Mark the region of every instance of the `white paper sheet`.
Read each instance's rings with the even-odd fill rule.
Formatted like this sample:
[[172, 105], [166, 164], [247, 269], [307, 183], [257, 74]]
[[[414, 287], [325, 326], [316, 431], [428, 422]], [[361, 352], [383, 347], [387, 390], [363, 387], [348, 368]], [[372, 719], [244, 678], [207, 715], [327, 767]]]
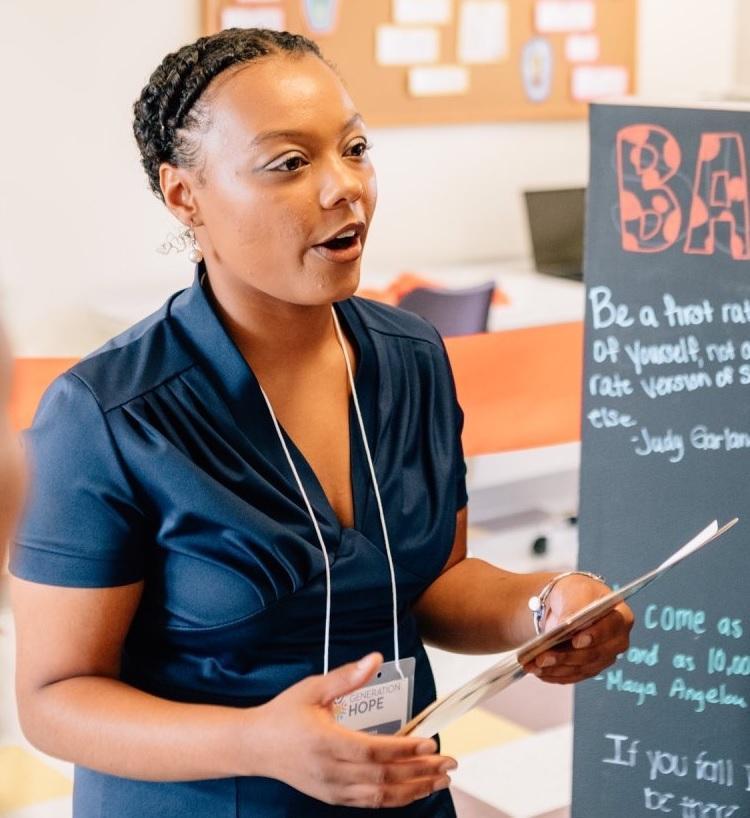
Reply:
[[508, 57], [509, 49], [509, 12], [506, 0], [464, 0], [461, 5], [458, 38], [458, 56], [460, 62], [471, 64], [498, 62]]
[[571, 95], [574, 100], [584, 102], [611, 97], [627, 95], [629, 82], [629, 71], [623, 66], [597, 66], [581, 65], [573, 68], [572, 74]]
[[223, 29], [236, 27], [241, 28], [263, 28], [282, 31], [286, 29], [286, 19], [284, 9], [277, 5], [265, 5], [253, 4], [248, 7], [230, 6], [223, 9], [221, 15], [221, 25]]
[[565, 38], [565, 55], [567, 60], [571, 62], [594, 62], [599, 59], [600, 51], [600, 41], [598, 35], [574, 34]]
[[535, 6], [534, 22], [538, 33], [552, 33], [586, 31], [591, 31], [595, 28], [596, 16], [596, 8], [593, 0], [538, 0]]
[[462, 66], [432, 66], [430, 67], [419, 67], [410, 69], [408, 81], [409, 94], [416, 97], [456, 95], [467, 93], [470, 81], [468, 69]]
[[453, 0], [393, 0], [392, 16], [395, 23], [400, 24], [423, 24], [446, 25], [452, 20]]
[[530, 640], [516, 650], [505, 654], [496, 664], [474, 677], [452, 693], [433, 702], [399, 731], [399, 735], [413, 735], [421, 737], [430, 737], [483, 701], [506, 688], [525, 675], [522, 664], [527, 664], [549, 649], [567, 640], [573, 635], [599, 619], [619, 604], [645, 587], [672, 567], [733, 527], [738, 522], [737, 517], [720, 528], [715, 520], [656, 568], [618, 589], [594, 601], [552, 629]]
[[412, 28], [382, 25], [377, 27], [376, 36], [376, 62], [381, 65], [408, 65], [434, 63], [439, 59], [440, 46], [439, 29], [427, 27]]

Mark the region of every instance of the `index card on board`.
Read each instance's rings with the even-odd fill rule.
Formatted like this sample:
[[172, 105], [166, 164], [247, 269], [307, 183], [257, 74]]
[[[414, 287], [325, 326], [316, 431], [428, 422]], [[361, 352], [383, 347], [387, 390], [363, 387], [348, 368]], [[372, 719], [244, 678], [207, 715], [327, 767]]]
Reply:
[[439, 58], [440, 42], [438, 29], [430, 27], [415, 28], [386, 25], [382, 25], [377, 27], [376, 38], [376, 58], [378, 63], [382, 65], [411, 65], [437, 62]]

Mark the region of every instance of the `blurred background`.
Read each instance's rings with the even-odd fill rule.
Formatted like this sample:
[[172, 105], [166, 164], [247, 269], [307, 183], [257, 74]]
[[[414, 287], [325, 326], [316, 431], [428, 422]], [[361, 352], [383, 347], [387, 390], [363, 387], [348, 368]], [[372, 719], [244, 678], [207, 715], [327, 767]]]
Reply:
[[[161, 304], [169, 294], [190, 284], [194, 272], [186, 254], [160, 255], [155, 249], [179, 226], [149, 190], [132, 135], [132, 103], [163, 56], [203, 33], [203, 4], [197, 0], [33, 0], [0, 0], [0, 76], [2, 80], [0, 151], [0, 308], [18, 358], [74, 358], [84, 355]], [[493, 304], [488, 327], [504, 343], [504, 331], [552, 326], [580, 327], [585, 302], [580, 280], [542, 276], [535, 272], [524, 190], [585, 188], [588, 174], [587, 121], [579, 118], [370, 128], [380, 199], [363, 260], [363, 286], [376, 292], [406, 274], [453, 287], [494, 279], [500, 296]], [[472, 553], [514, 570], [557, 570], [575, 566], [579, 445], [575, 433], [487, 443], [473, 426], [468, 455]], [[530, 678], [468, 716], [443, 736], [446, 750], [463, 760], [478, 759], [498, 772], [496, 777], [456, 771], [454, 793], [461, 818], [566, 818], [570, 801], [571, 690], [544, 686]], [[741, 0], [635, 0], [634, 87], [639, 98], [663, 104], [750, 99], [750, 2]], [[70, 815], [71, 769], [67, 764], [43, 757], [23, 740], [15, 718], [12, 681], [13, 629], [5, 581], [0, 579], [0, 813], [8, 818], [66, 818]], [[494, 657], [461, 657], [431, 651], [440, 690], [445, 692], [491, 662]], [[513, 368], [517, 347], [496, 346], [497, 380], [507, 393], [516, 390]], [[565, 388], [575, 396], [581, 389], [573, 367]], [[454, 369], [474, 353], [455, 347]], [[547, 336], [540, 336], [530, 354], [543, 357]], [[502, 405], [512, 426], [521, 409]], [[340, 0], [350, 5], [370, 0]]]
[[[201, 4], [196, 0], [131, 0], [127, 3], [101, 0], [0, 0], [0, 59], [2, 82], [3, 125], [0, 135], [0, 291], [17, 355], [81, 355], [116, 331], [132, 304], [135, 319], [140, 300], [147, 306], [190, 282], [192, 270], [185, 256], [161, 256], [154, 251], [176, 224], [148, 188], [131, 132], [131, 105], [162, 56], [201, 34]], [[379, 205], [364, 257], [364, 279], [442, 264], [454, 264], [529, 256], [530, 248], [521, 190], [584, 185], [587, 177], [587, 125], [580, 120], [372, 129], [373, 157], [379, 180]], [[750, 52], [742, 46], [750, 34], [750, 4], [737, 0], [641, 0], [637, 4], [636, 88], [640, 96], [657, 100], [719, 99], [750, 88]]]

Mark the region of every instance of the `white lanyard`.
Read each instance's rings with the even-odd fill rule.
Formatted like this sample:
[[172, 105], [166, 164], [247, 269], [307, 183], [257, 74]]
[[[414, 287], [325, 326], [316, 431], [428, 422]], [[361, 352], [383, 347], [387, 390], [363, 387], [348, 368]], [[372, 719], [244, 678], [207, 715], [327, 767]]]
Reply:
[[[389, 567], [392, 591], [395, 666], [402, 680], [404, 675], [401, 669], [399, 651], [397, 593], [395, 573], [381, 498], [359, 404], [349, 357], [340, 324], [333, 305], [330, 306], [339, 343], [343, 352], [349, 381], [363, 443], [365, 450], [377, 503]], [[290, 454], [277, 419], [267, 395], [261, 385], [260, 389], [267, 405], [280, 441], [313, 525], [325, 560], [326, 578], [325, 640], [323, 664], [324, 674], [328, 672], [329, 666], [330, 627], [331, 613], [331, 577], [329, 556], [319, 526], [308, 497]]]

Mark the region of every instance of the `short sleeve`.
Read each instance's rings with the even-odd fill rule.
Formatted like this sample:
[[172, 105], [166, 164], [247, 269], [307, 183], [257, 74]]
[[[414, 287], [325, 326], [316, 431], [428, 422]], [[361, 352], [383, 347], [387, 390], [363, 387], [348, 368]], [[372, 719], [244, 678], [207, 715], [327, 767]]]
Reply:
[[462, 434], [464, 423], [464, 413], [457, 399], [454, 386], [454, 402], [456, 418], [456, 441], [457, 455], [455, 475], [456, 489], [456, 507], [458, 511], [462, 509], [468, 504], [468, 495], [466, 485], [466, 476], [467, 470], [463, 452], [462, 439]]
[[454, 470], [454, 478], [456, 489], [456, 511], [463, 509], [468, 503], [468, 495], [466, 485], [466, 476], [467, 470], [463, 451], [462, 438], [464, 423], [464, 414], [458, 400], [450, 359], [442, 336], [435, 330], [436, 336], [441, 346], [443, 353], [447, 386], [450, 391], [453, 410], [454, 445], [455, 449]]
[[127, 584], [143, 579], [145, 521], [104, 414], [90, 389], [74, 373], [67, 373], [56, 380], [45, 394], [24, 442], [30, 468], [30, 490], [20, 527], [11, 551], [10, 571], [17, 577], [41, 583], [75, 587], [107, 587]]

